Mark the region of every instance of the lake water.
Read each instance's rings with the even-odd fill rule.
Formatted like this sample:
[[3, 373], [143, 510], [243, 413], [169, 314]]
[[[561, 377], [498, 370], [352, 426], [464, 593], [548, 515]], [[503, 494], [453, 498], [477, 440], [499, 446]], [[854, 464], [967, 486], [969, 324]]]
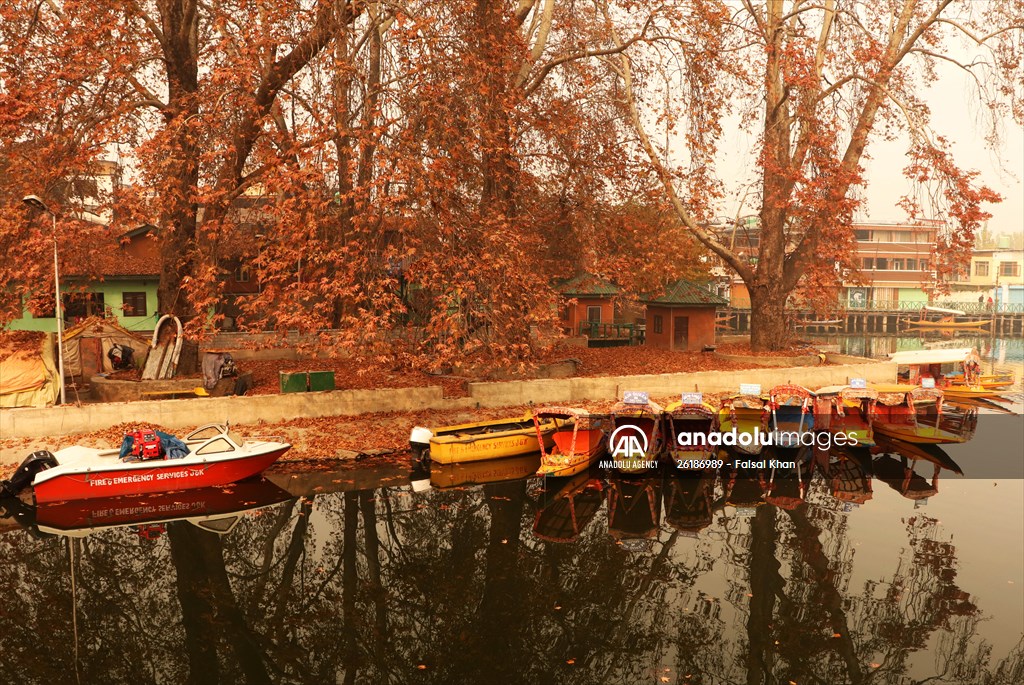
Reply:
[[11, 683], [800, 683], [1021, 683], [1024, 674], [1024, 417], [985, 414], [970, 442], [942, 447], [964, 474], [908, 461], [883, 450], [835, 463], [825, 455], [801, 475], [763, 470], [685, 478], [671, 471], [633, 480], [597, 472], [558, 482], [522, 477], [536, 467], [536, 456], [488, 463], [472, 469], [437, 469], [427, 477], [401, 463], [346, 470], [275, 470], [269, 479], [207, 492], [36, 509], [7, 503], [0, 523], [0, 682]]

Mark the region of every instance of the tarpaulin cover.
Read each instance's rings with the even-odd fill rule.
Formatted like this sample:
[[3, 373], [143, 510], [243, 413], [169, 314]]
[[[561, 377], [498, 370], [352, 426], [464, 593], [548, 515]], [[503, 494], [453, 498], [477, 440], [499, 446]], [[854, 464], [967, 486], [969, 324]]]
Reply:
[[82, 376], [81, 342], [82, 338], [100, 338], [102, 348], [102, 367], [104, 372], [112, 372], [113, 368], [108, 353], [114, 344], [120, 344], [133, 348], [135, 364], [141, 368], [144, 363], [149, 350], [149, 343], [148, 339], [126, 329], [110, 320], [93, 317], [64, 332], [64, 369], [67, 376]]
[[[54, 354], [53, 335], [44, 333], [26, 333], [17, 334], [21, 344], [13, 340], [0, 344], [0, 407], [10, 408], [17, 407], [41, 407], [54, 404], [59, 392]], [[37, 336], [38, 340], [34, 346], [26, 339]]]

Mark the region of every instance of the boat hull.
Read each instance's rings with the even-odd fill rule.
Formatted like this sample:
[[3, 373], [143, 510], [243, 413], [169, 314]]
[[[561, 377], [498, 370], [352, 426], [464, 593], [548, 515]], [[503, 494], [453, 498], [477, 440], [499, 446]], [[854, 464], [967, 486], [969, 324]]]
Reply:
[[[431, 460], [440, 464], [453, 464], [521, 456], [541, 451], [542, 441], [545, 449], [553, 444], [552, 434], [559, 424], [554, 421], [543, 423], [539, 429], [534, 426], [530, 418], [520, 421], [510, 420], [490, 421], [441, 429], [430, 439], [429, 454]], [[487, 431], [506, 424], [513, 427], [508, 430]]]
[[42, 503], [160, 493], [172, 491], [223, 486], [247, 479], [260, 474], [276, 461], [288, 450], [288, 445], [265, 453], [241, 455], [235, 458], [206, 461], [198, 461], [188, 458], [180, 460], [155, 460], [142, 466], [119, 466], [120, 462], [108, 468], [69, 472], [34, 484], [33, 489], [36, 504]]

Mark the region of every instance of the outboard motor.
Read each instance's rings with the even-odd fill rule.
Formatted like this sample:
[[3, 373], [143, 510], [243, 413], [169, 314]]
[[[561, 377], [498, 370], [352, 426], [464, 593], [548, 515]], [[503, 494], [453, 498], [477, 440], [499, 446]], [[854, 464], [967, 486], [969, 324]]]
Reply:
[[43, 450], [31, 453], [18, 468], [10, 480], [0, 481], [0, 497], [14, 497], [31, 484], [36, 474], [47, 469], [58, 466], [58, 461], [51, 452]]
[[431, 431], [424, 427], [417, 426], [412, 429], [410, 436], [410, 445], [412, 452], [412, 458], [413, 462], [427, 460], [429, 453], [429, 446], [430, 440], [433, 435]]

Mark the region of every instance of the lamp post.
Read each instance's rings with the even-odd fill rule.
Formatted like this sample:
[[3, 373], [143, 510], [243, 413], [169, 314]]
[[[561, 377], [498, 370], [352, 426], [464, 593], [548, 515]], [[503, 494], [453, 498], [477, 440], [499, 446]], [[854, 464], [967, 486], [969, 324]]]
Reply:
[[58, 379], [60, 395], [60, 401], [63, 406], [66, 402], [64, 379], [63, 348], [63, 323], [58, 266], [58, 252], [56, 230], [57, 218], [55, 213], [36, 195], [28, 195], [23, 198], [23, 202], [34, 209], [44, 211], [52, 217], [52, 230], [55, 286], [55, 315], [57, 322], [58, 372]]

